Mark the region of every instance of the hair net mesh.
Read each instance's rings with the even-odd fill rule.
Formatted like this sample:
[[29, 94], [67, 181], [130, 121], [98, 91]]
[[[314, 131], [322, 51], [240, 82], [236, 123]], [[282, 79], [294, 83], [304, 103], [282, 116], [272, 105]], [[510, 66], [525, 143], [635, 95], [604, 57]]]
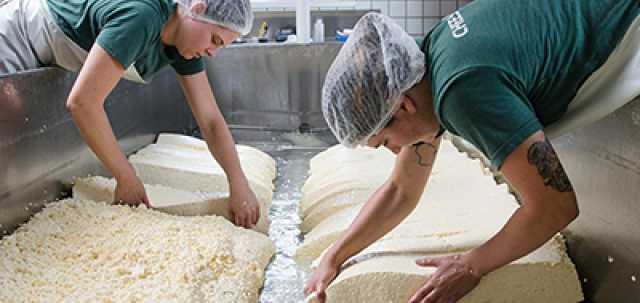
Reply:
[[358, 21], [353, 32], [337, 56], [327, 74], [322, 93], [322, 110], [329, 127], [340, 142], [350, 148], [362, 144], [386, 125], [399, 105], [400, 96], [420, 81], [425, 73], [425, 57], [414, 39], [404, 32], [402, 28], [386, 16], [370, 12]]
[[[245, 35], [249, 33], [251, 29], [253, 21], [253, 13], [251, 7], [250, 0], [173, 0], [182, 7], [187, 15], [195, 19], [206, 22], [222, 26], [242, 34]], [[206, 10], [201, 14], [196, 14], [190, 10], [193, 3], [196, 3], [201, 2], [207, 6]]]

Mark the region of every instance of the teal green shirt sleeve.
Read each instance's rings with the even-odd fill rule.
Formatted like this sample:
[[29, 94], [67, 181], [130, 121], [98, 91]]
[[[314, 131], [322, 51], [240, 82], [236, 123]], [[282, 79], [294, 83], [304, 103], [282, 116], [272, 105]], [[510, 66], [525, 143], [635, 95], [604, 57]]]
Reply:
[[462, 137], [476, 146], [491, 162], [493, 168], [499, 169], [507, 157], [530, 136], [543, 128], [536, 116], [533, 107], [524, 93], [519, 81], [501, 70], [494, 68], [474, 68], [462, 72], [453, 78], [444, 90], [438, 111], [441, 122], [447, 130]]
[[151, 7], [133, 2], [129, 4], [124, 4], [116, 8], [105, 10], [97, 17], [102, 19], [100, 23], [104, 25], [95, 41], [108, 53], [126, 69], [137, 60], [140, 55], [144, 53], [147, 47], [153, 44], [158, 39], [162, 29], [163, 24], [153, 17], [155, 12]]

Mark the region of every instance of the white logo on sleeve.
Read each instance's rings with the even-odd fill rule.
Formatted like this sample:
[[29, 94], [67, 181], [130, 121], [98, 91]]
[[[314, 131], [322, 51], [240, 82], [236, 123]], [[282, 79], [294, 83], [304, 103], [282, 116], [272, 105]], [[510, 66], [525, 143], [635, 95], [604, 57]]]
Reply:
[[468, 26], [464, 23], [465, 21], [463, 17], [459, 11], [456, 11], [450, 15], [446, 18], [449, 26], [452, 31], [452, 34], [455, 39], [458, 39], [464, 37], [469, 31], [469, 30]]

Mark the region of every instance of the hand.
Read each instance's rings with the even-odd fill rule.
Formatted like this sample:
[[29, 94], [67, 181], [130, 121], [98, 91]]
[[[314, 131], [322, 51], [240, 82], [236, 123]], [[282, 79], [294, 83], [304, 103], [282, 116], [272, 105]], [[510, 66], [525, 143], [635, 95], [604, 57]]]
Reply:
[[260, 206], [254, 193], [247, 185], [241, 191], [232, 191], [230, 195], [229, 204], [229, 210], [235, 224], [246, 228], [250, 228], [256, 225], [260, 218]]
[[314, 272], [307, 282], [304, 291], [305, 297], [312, 296], [310, 295], [315, 294], [318, 302], [323, 303], [326, 301], [326, 295], [325, 291], [329, 284], [334, 280], [337, 275], [338, 271], [338, 267], [325, 260], [323, 260], [318, 268]]
[[133, 177], [126, 180], [118, 180], [115, 192], [114, 203], [119, 204], [125, 204], [135, 206], [141, 204], [141, 203], [145, 205], [150, 208], [150, 204], [143, 184], [138, 177]]
[[437, 267], [437, 270], [426, 283], [423, 287], [419, 289], [409, 301], [409, 303], [445, 303], [456, 302], [476, 287], [480, 281], [482, 276], [472, 269], [466, 255], [454, 255], [444, 257], [420, 259], [415, 262], [420, 266], [432, 266]]

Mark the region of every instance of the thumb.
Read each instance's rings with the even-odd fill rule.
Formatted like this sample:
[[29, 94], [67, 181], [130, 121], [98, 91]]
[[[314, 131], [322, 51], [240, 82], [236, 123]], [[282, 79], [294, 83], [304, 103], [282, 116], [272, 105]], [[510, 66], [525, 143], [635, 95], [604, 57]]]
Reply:
[[319, 302], [325, 302], [326, 300], [326, 295], [325, 290], [327, 286], [326, 283], [322, 282], [320, 282], [316, 285], [315, 294], [316, 292], [316, 296]]
[[151, 204], [147, 194], [145, 193], [143, 197], [143, 203], [149, 208], [151, 208]]
[[424, 258], [416, 260], [416, 264], [420, 266], [426, 267], [433, 266], [431, 267], [436, 267], [440, 265], [441, 261], [441, 258]]

